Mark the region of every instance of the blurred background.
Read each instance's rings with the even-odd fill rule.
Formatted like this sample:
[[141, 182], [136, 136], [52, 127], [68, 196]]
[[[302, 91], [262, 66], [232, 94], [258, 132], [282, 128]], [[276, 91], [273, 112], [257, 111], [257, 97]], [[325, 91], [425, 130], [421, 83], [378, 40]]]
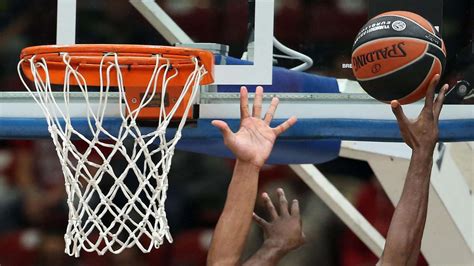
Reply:
[[[129, 249], [119, 255], [98, 256], [94, 254], [82, 253], [79, 259], [65, 255], [63, 237], [68, 218], [62, 171], [52, 143], [47, 140], [0, 140], [0, 265], [204, 265], [212, 233], [224, 203], [226, 190], [232, 173], [233, 161], [190, 153], [176, 152], [169, 180], [167, 211], [174, 241], [149, 254], [144, 254], [134, 249]], [[275, 0], [275, 36], [283, 43], [312, 57], [315, 63], [310, 72], [341, 78], [352, 78], [352, 70], [342, 68], [342, 64], [349, 63], [352, 43], [357, 32], [367, 20], [368, 0]], [[286, 257], [279, 265], [374, 265], [378, 260], [308, 188], [287, 166], [266, 166], [261, 174], [259, 190], [273, 194], [276, 188], [283, 187], [290, 199], [296, 198], [300, 201], [307, 244]], [[0, 90], [24, 90], [17, 76], [16, 67], [21, 49], [26, 46], [55, 43], [56, 19], [56, 0], [0, 0]], [[159, 0], [157, 1], [195, 41], [230, 44], [230, 55], [240, 58], [246, 47], [248, 9], [246, 0]], [[168, 44], [126, 0], [78, 0], [77, 43], [103, 43]], [[368, 165], [364, 162], [345, 159], [339, 159], [317, 166], [382, 234], [386, 235], [394, 208], [381, 188]], [[455, 67], [458, 54], [470, 41], [472, 30], [467, 12], [471, 0], [444, 1], [443, 34], [452, 66], [444, 78], [452, 84], [462, 70]], [[249, 237], [245, 257], [250, 256], [261, 244], [263, 232], [255, 225]], [[256, 213], [265, 215], [260, 200], [256, 206]], [[279, 65], [292, 66], [298, 62], [282, 61]], [[419, 265], [426, 264], [421, 257]]]

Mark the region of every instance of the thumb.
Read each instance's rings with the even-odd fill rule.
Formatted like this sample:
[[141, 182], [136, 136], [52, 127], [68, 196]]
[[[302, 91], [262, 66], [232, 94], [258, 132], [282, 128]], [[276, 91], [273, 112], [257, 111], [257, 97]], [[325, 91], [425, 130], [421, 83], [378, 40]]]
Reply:
[[214, 120], [210, 123], [212, 123], [212, 125], [220, 130], [224, 138], [225, 139], [226, 139], [232, 136], [233, 133], [229, 127], [226, 122], [219, 120]]
[[408, 120], [403, 111], [403, 109], [401, 105], [397, 100], [392, 100], [391, 103], [392, 112], [393, 112], [397, 120], [400, 125], [405, 124], [407, 120]]
[[255, 213], [253, 213], [253, 218], [258, 225], [263, 228], [267, 225], [267, 222], [262, 218]]
[[407, 144], [408, 146], [412, 147], [412, 143], [410, 140], [409, 134], [408, 132], [410, 131], [408, 118], [406, 117], [400, 104], [398, 101], [395, 100], [391, 102], [391, 104], [392, 110], [398, 122], [398, 124], [400, 131], [402, 137]]

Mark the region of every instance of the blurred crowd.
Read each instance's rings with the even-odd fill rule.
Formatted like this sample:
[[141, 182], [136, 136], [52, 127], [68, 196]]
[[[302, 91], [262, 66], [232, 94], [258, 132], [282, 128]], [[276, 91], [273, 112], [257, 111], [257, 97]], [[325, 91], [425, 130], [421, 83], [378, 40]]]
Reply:
[[[84, 253], [77, 259], [64, 254], [64, 234], [68, 216], [62, 172], [53, 144], [50, 140], [1, 140], [0, 145], [0, 265], [204, 265], [212, 233], [224, 203], [226, 189], [231, 176], [234, 161], [183, 152], [176, 152], [169, 178], [169, 188], [166, 206], [174, 242], [146, 255], [135, 249], [129, 249], [118, 255], [100, 255]], [[314, 72], [339, 77], [351, 77], [351, 69], [342, 69], [341, 64], [350, 62], [350, 49], [354, 36], [367, 19], [367, 0], [276, 0], [275, 13], [275, 35], [282, 43], [309, 55], [315, 60]], [[267, 166], [262, 173], [259, 191], [272, 191], [277, 187], [284, 187], [289, 199], [298, 198], [302, 207], [302, 215], [307, 244], [284, 259], [280, 265], [375, 265], [377, 258], [342, 223], [306, 185], [286, 166]], [[25, 46], [55, 43], [56, 0], [0, 0], [0, 78], [1, 90], [23, 90], [15, 72], [20, 50]], [[195, 41], [224, 43], [230, 45], [232, 56], [240, 57], [246, 45], [248, 9], [245, 0], [156, 0]], [[167, 44], [164, 40], [126, 0], [78, 0], [77, 43], [114, 43]], [[382, 234], [386, 235], [393, 210], [393, 206], [374, 177], [368, 165], [362, 162], [339, 159], [318, 166]], [[262, 241], [262, 232], [254, 225], [248, 241], [247, 256], [253, 253]], [[257, 214], [262, 207], [259, 202], [256, 207]], [[295, 62], [283, 62], [290, 65]]]

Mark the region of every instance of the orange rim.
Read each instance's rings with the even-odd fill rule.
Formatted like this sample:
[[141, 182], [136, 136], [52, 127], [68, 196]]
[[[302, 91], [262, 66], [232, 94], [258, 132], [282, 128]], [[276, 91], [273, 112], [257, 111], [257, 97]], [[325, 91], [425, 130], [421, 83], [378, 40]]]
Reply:
[[[121, 67], [125, 86], [145, 86], [149, 83], [151, 75], [156, 65], [156, 55], [160, 55], [160, 64], [169, 62], [173, 68], [178, 69], [178, 75], [172, 80], [170, 85], [177, 86], [184, 85], [189, 75], [194, 69], [193, 57], [197, 59], [200, 65], [203, 65], [207, 72], [201, 81], [203, 85], [213, 83], [213, 75], [214, 57], [212, 53], [204, 50], [179, 47], [144, 45], [93, 44], [80, 44], [76, 45], [47, 45], [27, 47], [21, 51], [20, 59], [25, 60], [22, 64], [22, 70], [31, 81], [33, 78], [28, 60], [34, 56], [35, 63], [44, 60], [47, 62], [50, 81], [53, 84], [63, 84], [66, 66], [63, 62], [63, 54], [66, 53], [70, 56], [70, 64], [79, 70], [87, 81], [88, 85], [97, 86], [100, 82], [99, 73], [100, 63], [106, 53], [116, 53], [118, 56], [118, 61]], [[105, 63], [113, 61], [115, 59], [111, 56], [104, 59]], [[40, 70], [40, 75], [45, 75]], [[117, 84], [109, 84], [113, 86]]]

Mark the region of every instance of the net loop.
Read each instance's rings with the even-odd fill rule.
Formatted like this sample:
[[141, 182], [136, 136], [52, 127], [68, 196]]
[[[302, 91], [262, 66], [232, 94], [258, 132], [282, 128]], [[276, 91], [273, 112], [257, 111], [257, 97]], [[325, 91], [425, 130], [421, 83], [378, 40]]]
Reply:
[[[132, 107], [126, 94], [123, 69], [130, 69], [130, 65], [125, 68], [120, 63], [120, 52], [103, 52], [97, 68], [98, 86], [93, 90], [99, 94], [98, 104], [92, 105], [90, 101], [91, 88], [88, 87], [88, 77], [83, 67], [77, 64], [78, 60], [73, 53], [62, 51], [60, 60], [51, 62], [47, 60], [45, 55], [40, 56], [34, 55], [21, 59], [18, 65], [18, 71], [21, 81], [43, 112], [64, 174], [69, 212], [68, 225], [64, 237], [66, 245], [65, 252], [70, 255], [78, 257], [83, 251], [96, 252], [101, 255], [107, 252], [118, 253], [124, 249], [134, 246], [147, 253], [153, 248], [159, 248], [166, 238], [168, 242], [172, 242], [165, 210], [166, 193], [168, 188], [168, 176], [174, 151], [199, 88], [199, 84], [207, 73], [207, 69], [196, 56], [191, 56], [188, 64], [193, 67], [182, 86], [181, 94], [171, 109], [166, 109], [166, 97], [170, 84], [181, 74], [181, 69], [160, 53], [153, 53], [154, 65], [141, 99], [136, 100], [137, 105]], [[116, 132], [111, 132], [104, 126], [105, 116], [111, 90], [118, 91], [119, 101], [125, 105], [120, 110], [120, 129]], [[154, 100], [158, 94], [160, 110], [153, 130], [144, 132], [137, 124], [140, 112]], [[71, 95], [72, 91], [79, 91], [84, 101], [86, 130], [79, 131], [75, 126], [71, 110]], [[60, 98], [54, 96], [49, 68], [56, 68], [59, 61], [64, 65], [64, 73]], [[166, 136], [167, 129], [172, 120], [178, 123], [175, 136]], [[112, 163], [118, 159], [126, 161], [124, 169], [116, 169]], [[21, 71], [25, 72], [25, 65], [33, 84], [31, 88]], [[173, 120], [179, 108], [184, 108], [183, 114], [177, 122]], [[74, 139], [86, 144], [84, 148], [79, 147]]]

